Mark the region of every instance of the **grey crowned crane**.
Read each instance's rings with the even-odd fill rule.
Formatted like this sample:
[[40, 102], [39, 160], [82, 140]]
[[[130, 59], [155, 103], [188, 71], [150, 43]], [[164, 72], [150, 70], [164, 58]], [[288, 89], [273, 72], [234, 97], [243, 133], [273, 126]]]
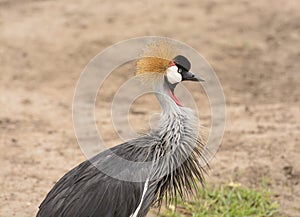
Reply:
[[[165, 198], [167, 203], [174, 202], [174, 198], [181, 197], [193, 192], [193, 188], [199, 183], [203, 184], [204, 180], [205, 166], [201, 162], [207, 163], [205, 155], [205, 146], [199, 132], [198, 118], [193, 110], [183, 106], [174, 93], [174, 89], [179, 82], [186, 81], [204, 81], [190, 71], [191, 65], [187, 58], [178, 54], [172, 46], [165, 42], [158, 42], [148, 46], [136, 64], [136, 75], [141, 77], [144, 82], [153, 85], [154, 91], [162, 109], [159, 125], [156, 129], [151, 129], [149, 133], [116, 146], [98, 154], [92, 158], [83, 162], [64, 175], [53, 187], [39, 207], [37, 217], [145, 217], [153, 204], [160, 207]], [[120, 158], [133, 162], [149, 162], [152, 166], [145, 171], [141, 168], [137, 169], [128, 168], [120, 170], [117, 162]], [[128, 176], [145, 176], [139, 181], [128, 181], [115, 178], [118, 173], [123, 173]], [[112, 176], [103, 172], [100, 168], [105, 168], [111, 171]]]

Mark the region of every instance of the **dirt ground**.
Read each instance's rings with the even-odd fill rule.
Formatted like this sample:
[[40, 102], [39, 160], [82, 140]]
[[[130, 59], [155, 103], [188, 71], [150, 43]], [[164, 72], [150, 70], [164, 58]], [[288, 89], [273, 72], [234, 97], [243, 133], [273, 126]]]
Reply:
[[[183, 41], [198, 50], [210, 63], [215, 70], [223, 86], [227, 104], [227, 119], [226, 130], [221, 147], [211, 165], [211, 171], [206, 181], [211, 184], [226, 183], [234, 181], [250, 187], [259, 187], [264, 179], [268, 182], [268, 186], [274, 193], [274, 197], [281, 205], [281, 216], [300, 216], [300, 115], [299, 111], [300, 89], [300, 0], [271, 0], [267, 1], [253, 0], [173, 1], [133, 1], [59, 0], [0, 0], [0, 162], [0, 216], [34, 216], [40, 203], [56, 181], [67, 171], [85, 159], [76, 141], [72, 124], [72, 102], [75, 86], [81, 72], [90, 59], [105, 48], [121, 40], [139, 36], [152, 35], [166, 36]], [[110, 96], [97, 103], [97, 113], [98, 123], [105, 132], [106, 140], [112, 145], [117, 144], [118, 140], [110, 129], [109, 110]], [[147, 99], [143, 112], [137, 112], [131, 116], [142, 124], [145, 117], [151, 113], [147, 108]], [[118, 84], [112, 83], [106, 87], [110, 94]], [[204, 119], [209, 117], [207, 109], [203, 109]], [[197, 103], [202, 104], [200, 95]]]

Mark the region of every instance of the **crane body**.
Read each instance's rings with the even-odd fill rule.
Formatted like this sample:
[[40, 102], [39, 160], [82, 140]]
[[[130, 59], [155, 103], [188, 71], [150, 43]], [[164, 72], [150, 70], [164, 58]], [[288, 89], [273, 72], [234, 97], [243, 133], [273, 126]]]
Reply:
[[[183, 106], [174, 94], [175, 85], [183, 80], [202, 81], [199, 77], [190, 72], [190, 62], [184, 57], [179, 55], [168, 61], [167, 66], [163, 65], [164, 71], [154, 83], [155, 94], [162, 108], [161, 118], [158, 127], [146, 134], [111, 148], [82, 163], [67, 173], [57, 182], [41, 204], [37, 217], [145, 217], [153, 204], [161, 205], [165, 197], [169, 202], [178, 195], [182, 197], [187, 193], [191, 193], [198, 181], [203, 184], [205, 170], [202, 163], [206, 163], [204, 143], [199, 135], [198, 117], [192, 109]], [[141, 167], [133, 168], [120, 166], [119, 158], [132, 162], [149, 162], [151, 167], [146, 169]], [[125, 181], [129, 176], [141, 176], [140, 181]], [[114, 178], [120, 174], [126, 178], [122, 180]], [[103, 168], [111, 174], [107, 175], [104, 171], [98, 168]], [[148, 59], [144, 64], [150, 64]]]

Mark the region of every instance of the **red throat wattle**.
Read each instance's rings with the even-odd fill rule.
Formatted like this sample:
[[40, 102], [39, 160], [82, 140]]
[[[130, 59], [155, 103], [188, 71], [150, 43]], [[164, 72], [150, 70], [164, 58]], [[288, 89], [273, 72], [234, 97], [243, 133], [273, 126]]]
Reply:
[[169, 89], [168, 90], [169, 94], [172, 99], [174, 100], [177, 105], [183, 107], [183, 105], [178, 99], [173, 92]]
[[[183, 107], [183, 105], [175, 95], [169, 88], [168, 91], [168, 92], [170, 96], [175, 102], [177, 105]], [[169, 67], [174, 66], [176, 66], [174, 62], [172, 60], [169, 65]]]

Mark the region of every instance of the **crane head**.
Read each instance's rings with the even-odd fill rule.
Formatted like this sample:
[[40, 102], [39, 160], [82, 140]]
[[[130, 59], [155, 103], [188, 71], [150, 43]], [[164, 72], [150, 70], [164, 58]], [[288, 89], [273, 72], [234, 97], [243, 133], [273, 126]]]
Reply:
[[168, 80], [169, 83], [174, 84], [179, 83], [179, 82], [188, 80], [193, 81], [204, 81], [204, 80], [190, 71], [191, 65], [191, 64], [187, 58], [181, 55], [177, 55], [170, 63], [170, 64], [166, 71], [166, 76]]
[[197, 75], [190, 71], [191, 67], [191, 63], [187, 58], [182, 55], [178, 55], [178, 53], [172, 45], [166, 41], [156, 41], [158, 42], [149, 45], [144, 51], [140, 58], [136, 64], [136, 75], [142, 77], [142, 80], [146, 83], [161, 82], [163, 78], [166, 87], [167, 87], [170, 97], [175, 101], [177, 105], [182, 106], [182, 105], [179, 101], [174, 94], [174, 90], [177, 84], [183, 81], [200, 81], [198, 82], [205, 81]]

